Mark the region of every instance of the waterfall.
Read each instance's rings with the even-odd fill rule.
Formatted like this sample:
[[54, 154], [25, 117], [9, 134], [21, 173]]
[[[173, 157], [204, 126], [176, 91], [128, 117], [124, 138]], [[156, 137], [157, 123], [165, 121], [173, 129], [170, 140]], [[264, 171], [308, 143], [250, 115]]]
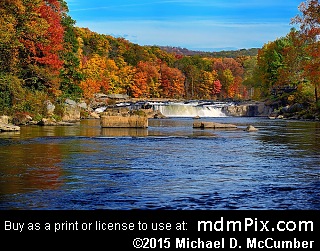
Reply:
[[155, 104], [153, 105], [154, 109], [155, 110], [159, 110], [164, 116], [169, 117], [198, 117], [196, 116], [203, 117], [226, 117], [226, 116], [222, 111], [222, 107], [225, 106], [221, 103], [204, 103], [202, 104], [198, 102], [191, 102], [189, 103], [173, 103]]
[[[115, 105], [115, 107], [126, 107], [134, 110], [143, 108], [147, 107], [151, 108], [155, 111], [159, 111], [162, 114], [167, 117], [224, 117], [228, 116], [222, 111], [224, 106], [231, 105], [223, 102], [215, 102], [211, 101], [207, 102], [201, 101], [179, 102], [152, 102], [146, 101], [148, 102], [128, 103], [123, 103], [125, 104], [120, 103]], [[100, 113], [105, 111], [109, 107], [105, 106], [95, 108], [95, 112]]]

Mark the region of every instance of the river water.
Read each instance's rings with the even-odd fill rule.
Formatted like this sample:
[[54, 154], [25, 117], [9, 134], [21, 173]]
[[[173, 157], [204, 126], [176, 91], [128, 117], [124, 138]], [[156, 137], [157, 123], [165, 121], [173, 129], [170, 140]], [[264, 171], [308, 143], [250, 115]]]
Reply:
[[[100, 128], [100, 119], [84, 120], [72, 126], [31, 126], [21, 127], [21, 132], [0, 134], [0, 209], [118, 209], [122, 210], [137, 209], [199, 209], [204, 210], [227, 209], [320, 209], [320, 123], [271, 119], [256, 117], [206, 117], [199, 120], [234, 124], [239, 127], [235, 130], [193, 129], [194, 117], [172, 117], [164, 119], [149, 119], [149, 127], [145, 129], [122, 129]], [[248, 133], [244, 130], [250, 124], [260, 130]]]

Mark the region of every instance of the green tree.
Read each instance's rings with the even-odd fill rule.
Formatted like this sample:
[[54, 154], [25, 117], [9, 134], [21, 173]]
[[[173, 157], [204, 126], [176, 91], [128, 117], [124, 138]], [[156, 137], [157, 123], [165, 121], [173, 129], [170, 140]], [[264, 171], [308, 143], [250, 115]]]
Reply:
[[82, 91], [80, 87], [80, 83], [83, 79], [83, 75], [80, 70], [80, 60], [78, 56], [79, 46], [79, 42], [77, 38], [75, 24], [76, 23], [68, 14], [68, 8], [67, 4], [64, 0], [60, 0], [61, 4], [62, 14], [62, 18], [61, 22], [63, 26], [65, 31], [64, 36], [64, 43], [63, 50], [61, 53], [61, 57], [63, 61], [63, 67], [60, 73], [61, 82], [60, 89], [62, 91], [63, 97], [67, 97], [75, 99], [79, 99], [82, 95]]

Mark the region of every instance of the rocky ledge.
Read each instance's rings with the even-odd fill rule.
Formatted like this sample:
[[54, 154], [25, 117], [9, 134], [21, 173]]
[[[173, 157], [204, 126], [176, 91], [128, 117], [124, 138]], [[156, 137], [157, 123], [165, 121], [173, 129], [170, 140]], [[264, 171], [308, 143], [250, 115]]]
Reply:
[[20, 127], [18, 126], [16, 126], [12, 124], [8, 124], [2, 123], [0, 121], [0, 132], [7, 132], [20, 131]]
[[20, 131], [20, 127], [13, 124], [9, 123], [9, 117], [7, 116], [0, 116], [0, 132], [7, 132]]

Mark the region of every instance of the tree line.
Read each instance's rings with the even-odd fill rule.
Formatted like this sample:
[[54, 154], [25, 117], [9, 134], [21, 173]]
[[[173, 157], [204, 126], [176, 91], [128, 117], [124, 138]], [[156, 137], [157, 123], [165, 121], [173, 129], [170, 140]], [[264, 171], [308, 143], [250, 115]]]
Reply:
[[133, 98], [173, 98], [178, 99], [243, 100], [250, 99], [263, 100], [273, 98], [281, 99], [285, 103], [301, 103], [314, 105], [318, 103], [319, 67], [319, 16], [320, 10], [318, 0], [309, 0], [300, 4], [301, 15], [293, 18], [293, 23], [300, 24], [300, 30], [292, 29], [286, 36], [265, 44], [261, 49], [242, 50], [232, 53], [196, 53], [187, 55], [157, 46], [140, 46], [125, 39], [97, 33], [85, 28], [76, 27], [76, 21], [69, 16], [67, 3], [63, 0], [1, 0], [0, 5], [0, 112], [8, 115], [18, 112], [24, 112], [35, 116], [44, 114], [46, 100], [59, 104], [66, 98], [92, 100], [95, 93], [116, 94], [126, 94]]

